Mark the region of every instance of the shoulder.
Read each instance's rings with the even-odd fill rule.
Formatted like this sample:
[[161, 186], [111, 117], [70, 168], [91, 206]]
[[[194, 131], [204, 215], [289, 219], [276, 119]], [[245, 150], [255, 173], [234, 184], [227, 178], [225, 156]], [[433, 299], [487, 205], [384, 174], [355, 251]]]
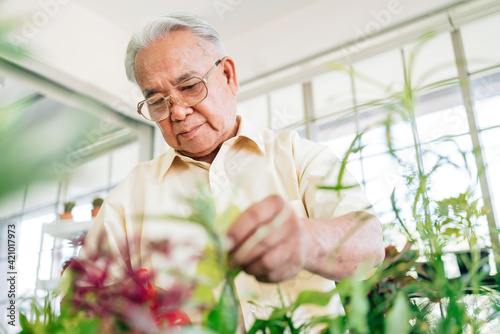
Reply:
[[301, 150], [301, 149], [308, 150], [320, 151], [328, 148], [326, 146], [301, 137], [299, 135], [297, 131], [284, 131], [278, 132], [268, 129], [259, 129], [258, 134], [259, 140], [267, 147], [273, 147], [278, 149], [282, 149]]
[[338, 160], [334, 155], [330, 148], [325, 145], [300, 137], [296, 131], [283, 131], [285, 132], [275, 133], [275, 146], [278, 148], [288, 150], [292, 155], [297, 167], [305, 167], [313, 161], [318, 160], [326, 160], [330, 162]]

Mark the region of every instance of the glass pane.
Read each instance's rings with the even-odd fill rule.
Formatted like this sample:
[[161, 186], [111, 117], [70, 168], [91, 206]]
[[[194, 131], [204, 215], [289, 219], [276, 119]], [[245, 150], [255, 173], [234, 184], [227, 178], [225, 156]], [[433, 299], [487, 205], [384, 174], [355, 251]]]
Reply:
[[122, 181], [126, 177], [133, 167], [139, 163], [139, 145], [138, 141], [128, 145], [117, 149], [111, 152], [112, 165], [111, 170], [111, 185], [114, 185]]
[[[432, 202], [451, 197], [457, 197], [470, 188], [473, 192], [474, 198], [481, 198], [481, 192], [477, 178], [477, 172], [472, 151], [472, 143], [468, 134], [449, 140], [422, 145], [423, 168], [426, 173], [437, 167], [428, 180], [427, 185], [429, 189], [427, 193]], [[405, 164], [413, 166], [413, 173], [417, 173], [415, 149], [413, 147], [395, 152], [404, 163], [398, 166], [390, 159], [379, 156], [363, 159], [367, 183], [366, 187], [367, 193], [374, 206], [380, 214], [391, 210], [390, 195], [394, 189], [395, 196], [401, 217], [410, 231], [415, 231], [415, 221], [411, 211], [417, 183], [409, 188], [406, 183], [406, 177], [411, 175], [412, 171]], [[480, 217], [478, 233], [484, 238], [481, 245], [489, 244], [487, 222]], [[384, 224], [394, 218], [393, 214], [380, 216]], [[466, 248], [465, 244], [451, 245], [451, 250]]]
[[54, 214], [48, 214], [25, 220], [19, 224], [19, 255], [17, 265], [19, 269], [18, 281], [19, 293], [22, 296], [29, 296], [33, 295], [37, 278], [37, 274], [38, 256], [40, 248], [42, 224], [54, 221]]
[[354, 161], [349, 161], [346, 166], [348, 171], [354, 176], [357, 181], [357, 182], [361, 184], [363, 180], [363, 170], [362, 165], [360, 160], [352, 160]]
[[401, 174], [401, 170], [395, 159], [392, 158], [388, 155], [379, 155], [363, 159], [364, 172], [366, 184], [365, 189], [367, 195], [383, 224], [388, 223], [393, 221], [394, 217], [391, 213], [391, 195], [397, 185], [400, 186], [404, 181]]
[[[424, 167], [427, 172], [439, 163], [439, 167], [431, 178], [429, 197], [439, 200], [450, 197], [455, 197], [464, 192], [470, 187], [474, 190], [474, 194], [479, 197], [481, 196], [480, 188], [477, 182], [477, 172], [472, 151], [472, 142], [470, 136], [466, 135], [451, 139], [451, 140], [423, 145], [423, 149], [429, 151], [424, 158]], [[465, 154], [465, 161], [462, 152]], [[438, 158], [442, 158], [440, 162]]]
[[386, 131], [386, 127], [378, 127], [376, 128], [365, 132], [362, 137], [363, 153], [363, 157], [366, 157], [383, 153], [388, 152], [388, 148]]
[[452, 108], [463, 105], [463, 99], [461, 90], [460, 85], [447, 85], [441, 88], [433, 90], [432, 91], [419, 94], [417, 103], [416, 104], [416, 111], [418, 115], [422, 115], [434, 112]]
[[500, 170], [500, 141], [498, 140], [500, 137], [500, 128], [488, 130], [480, 133], [484, 151], [485, 161], [487, 168], [487, 174], [489, 182], [496, 222], [500, 226], [500, 177], [500, 173], [497, 172]]
[[25, 193], [25, 189], [20, 189], [15, 192], [11, 193], [7, 196], [4, 199], [0, 200], [0, 219], [6, 218], [13, 215], [21, 213], [23, 205], [23, 201]]
[[81, 222], [90, 221], [92, 218], [91, 213], [92, 207], [91, 203], [87, 203], [80, 205], [76, 205], [72, 211], [73, 216], [73, 220], [76, 222]]
[[458, 75], [452, 43], [450, 35], [446, 32], [440, 34], [426, 42], [423, 45], [418, 51], [414, 50], [418, 43], [412, 43], [404, 47], [406, 66], [409, 66], [409, 61], [412, 53], [415, 55], [413, 67], [409, 74], [412, 79], [412, 87], [419, 88], [446, 79], [456, 78]]
[[401, 91], [403, 87], [404, 81], [403, 62], [402, 64], [401, 54], [399, 49], [395, 49], [361, 61], [354, 63], [353, 67], [356, 74], [354, 80], [356, 97], [358, 105], [388, 97], [391, 92]]
[[[417, 117], [417, 125], [421, 141], [424, 142], [436, 139], [446, 135], [453, 135], [462, 134], [468, 132], [468, 124], [466, 114], [463, 106], [459, 87], [455, 86], [451, 86], [430, 92], [420, 96], [415, 105]], [[359, 121], [360, 129], [367, 129], [362, 138], [364, 156], [368, 156], [388, 152], [388, 138], [394, 150], [412, 146], [413, 144], [413, 138], [410, 123], [402, 120], [401, 113], [408, 119], [408, 111], [397, 111], [393, 110], [387, 105], [383, 105], [377, 108], [360, 112]], [[386, 125], [388, 121], [391, 125], [390, 134], [386, 134]]]
[[478, 127], [481, 129], [500, 125], [500, 72], [496, 72], [492, 73], [489, 73], [485, 75], [477, 75], [472, 78], [471, 83], [471, 90], [475, 105], [475, 109], [478, 122]]
[[284, 128], [292, 124], [300, 122], [304, 120], [304, 108], [302, 86], [301, 84], [295, 84], [275, 91], [270, 94], [271, 108], [271, 128], [276, 130]]
[[[461, 193], [466, 191], [469, 186], [480, 192], [480, 188], [476, 185], [477, 173], [472, 152], [472, 144], [469, 136], [462, 136], [449, 140], [436, 142], [428, 144], [422, 145], [422, 155], [424, 171], [428, 174], [435, 166], [440, 165], [432, 175], [429, 181], [430, 190], [429, 195], [435, 200], [440, 200], [448, 197], [457, 196]], [[416, 172], [416, 154], [414, 148], [410, 148], [396, 152], [401, 160], [413, 166]], [[401, 174], [410, 172], [406, 169], [401, 167]], [[465, 155], [466, 161], [463, 155]]]
[[[342, 160], [352, 143], [356, 136], [356, 129], [354, 121], [352, 117], [345, 119], [336, 119], [325, 121], [318, 125], [319, 130], [317, 140], [321, 143], [328, 146], [338, 158]], [[360, 156], [359, 152], [357, 153], [351, 153], [349, 156], [349, 160], [357, 160]]]
[[413, 146], [414, 142], [410, 123], [406, 121], [401, 121], [392, 124], [390, 129], [391, 135], [391, 142], [393, 149], [399, 149], [408, 147]]
[[500, 125], [500, 96], [476, 102], [476, 108], [478, 116], [478, 123], [479, 128], [487, 128]]
[[57, 199], [58, 188], [58, 184], [57, 180], [52, 182], [42, 182], [34, 183], [29, 186], [26, 201], [25, 210], [27, 210], [38, 207], [55, 203]]
[[460, 28], [469, 71], [473, 72], [499, 64], [500, 64], [500, 41], [498, 37], [498, 33], [500, 30], [500, 15], [498, 14], [465, 25]]
[[155, 128], [154, 135], [154, 157], [156, 157], [166, 152], [169, 148], [169, 147], [166, 142], [162, 135], [160, 130], [157, 128]]
[[267, 96], [263, 95], [240, 103], [238, 103], [238, 114], [239, 114], [258, 128], [269, 128], [268, 119], [268, 113]]
[[109, 174], [109, 153], [86, 163], [76, 168], [71, 176], [69, 184], [66, 198], [70, 199], [89, 194], [97, 191], [108, 186], [109, 182], [108, 178]]
[[314, 112], [315, 117], [332, 114], [340, 110], [351, 109], [353, 106], [353, 100], [352, 95], [351, 82], [349, 74], [343, 71], [332, 71], [316, 77], [312, 81]]
[[438, 139], [444, 136], [461, 135], [469, 132], [467, 117], [465, 108], [462, 106], [457, 107], [427, 114], [417, 118], [417, 127], [420, 141], [423, 143]]

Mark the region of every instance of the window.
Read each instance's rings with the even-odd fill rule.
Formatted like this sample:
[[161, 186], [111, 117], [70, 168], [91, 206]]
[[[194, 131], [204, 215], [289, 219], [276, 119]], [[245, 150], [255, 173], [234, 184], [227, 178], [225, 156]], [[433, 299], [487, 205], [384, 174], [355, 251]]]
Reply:
[[500, 31], [500, 17], [499, 13], [494, 15], [465, 25], [461, 28], [461, 33], [468, 65], [468, 69], [472, 73], [500, 64], [500, 43], [498, 39], [498, 31]]
[[331, 114], [336, 111], [353, 109], [353, 100], [351, 84], [351, 79], [349, 75], [346, 71], [331, 71], [318, 76], [312, 79], [314, 111], [315, 117], [318, 117]]
[[[330, 147], [339, 158], [343, 159], [357, 134], [362, 134], [360, 141], [353, 147], [362, 147], [359, 151], [350, 153], [347, 167], [363, 186], [376, 211], [380, 213], [384, 225], [394, 222], [395, 216], [392, 211], [391, 194], [395, 194], [403, 218], [411, 216], [410, 205], [406, 197], [408, 189], [404, 187], [408, 166], [416, 167], [416, 158], [411, 124], [407, 120], [409, 114], [396, 112], [404, 100], [396, 101], [393, 94], [402, 90], [405, 76], [410, 76], [415, 95], [416, 135], [420, 144], [419, 150], [423, 152], [423, 169], [428, 172], [439, 162], [440, 166], [433, 174], [429, 195], [436, 200], [459, 195], [470, 189], [475, 198], [479, 198], [485, 189], [492, 196], [495, 222], [500, 221], [500, 177], [497, 172], [500, 166], [500, 112], [500, 46], [494, 33], [500, 30], [500, 15], [497, 14], [460, 27], [470, 75], [466, 84], [458, 81], [458, 67], [464, 62], [456, 61], [453, 45], [453, 36], [449, 31], [435, 35], [429, 34], [425, 42], [419, 41], [388, 50], [356, 62], [351, 65], [354, 72], [350, 74], [350, 67], [340, 70], [329, 70], [308, 80], [312, 88], [312, 110], [305, 110], [302, 82], [293, 84], [239, 104], [244, 111], [248, 106], [261, 104], [263, 110], [270, 101], [270, 126], [274, 129], [296, 129], [304, 126], [310, 130], [309, 137]], [[471, 121], [471, 112], [466, 109], [461, 85], [469, 85], [472, 96], [477, 127]], [[482, 141], [481, 151], [485, 159], [485, 167], [478, 161], [473, 144], [476, 134]], [[479, 231], [485, 236], [484, 245], [489, 245], [488, 222], [481, 217]], [[480, 185], [478, 175], [482, 175], [481, 168], [486, 168], [487, 189]], [[394, 233], [386, 236], [387, 241], [397, 242], [400, 238]], [[390, 115], [390, 133], [385, 125]], [[311, 119], [304, 119], [304, 114], [312, 115]], [[391, 141], [391, 153], [387, 142], [389, 137]], [[385, 106], [392, 98], [395, 103]], [[411, 72], [406, 68], [411, 64]]]
[[238, 114], [242, 115], [246, 119], [251, 123], [258, 128], [269, 128], [269, 117], [267, 95], [262, 95], [257, 97], [238, 104]]
[[[4, 231], [8, 224], [16, 223], [17, 262], [18, 274], [18, 297], [32, 297], [37, 290], [37, 297], [43, 298], [46, 290], [55, 288], [62, 269], [63, 263], [76, 255], [78, 248], [73, 246], [68, 239], [55, 238], [49, 233], [43, 233], [44, 227], [58, 220], [58, 216], [62, 211], [63, 201], [75, 201], [76, 205], [72, 211], [75, 224], [80, 224], [91, 221], [92, 199], [97, 196], [105, 197], [108, 192], [122, 180], [139, 161], [139, 146], [136, 142], [126, 145], [79, 165], [68, 178], [59, 180], [41, 181], [30, 184], [24, 189], [20, 189], [14, 194], [10, 194], [7, 200], [3, 200], [0, 211], [0, 231]], [[7, 258], [3, 248], [0, 254], [0, 269], [7, 267]], [[2, 239], [7, 235], [6, 231], [2, 235]], [[0, 297], [0, 303], [6, 302]], [[64, 224], [74, 224], [66, 221]], [[60, 204], [56, 210], [56, 203]]]
[[270, 125], [272, 129], [279, 130], [300, 122], [304, 121], [304, 106], [302, 88], [302, 84], [294, 84], [270, 93], [271, 119]]

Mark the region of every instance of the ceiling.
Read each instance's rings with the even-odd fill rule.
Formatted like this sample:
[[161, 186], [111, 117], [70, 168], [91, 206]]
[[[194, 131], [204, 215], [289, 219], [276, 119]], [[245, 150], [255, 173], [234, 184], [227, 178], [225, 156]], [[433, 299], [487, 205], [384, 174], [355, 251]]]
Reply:
[[219, 31], [228, 52], [235, 60], [240, 82], [246, 82], [256, 77], [345, 43], [452, 4], [464, 1], [452, 0], [354, 0], [350, 1], [332, 0], [186, 0], [182, 1], [166, 0], [125, 1], [120, 0], [0, 0], [0, 20], [10, 19], [16, 24], [8, 38], [32, 52], [36, 60], [19, 60], [20, 65], [28, 68], [61, 84], [89, 95], [128, 115], [134, 115], [134, 105], [141, 97], [140, 92], [126, 80], [123, 67], [124, 52], [131, 33], [146, 19], [164, 13], [175, 11], [188, 11], [203, 17]]
[[[298, 10], [302, 7], [314, 1], [308, 0], [219, 0], [212, 1], [194, 0], [175, 1], [155, 0], [144, 1], [140, 4], [132, 1], [109, 0], [104, 2], [97, 0], [87, 0], [80, 2], [87, 8], [105, 17], [111, 22], [130, 34], [144, 21], [159, 14], [178, 11], [186, 11], [200, 16], [209, 22], [226, 38], [233, 38], [243, 31], [250, 30], [257, 25], [264, 23], [293, 10]], [[134, 13], [129, 16], [125, 13]]]

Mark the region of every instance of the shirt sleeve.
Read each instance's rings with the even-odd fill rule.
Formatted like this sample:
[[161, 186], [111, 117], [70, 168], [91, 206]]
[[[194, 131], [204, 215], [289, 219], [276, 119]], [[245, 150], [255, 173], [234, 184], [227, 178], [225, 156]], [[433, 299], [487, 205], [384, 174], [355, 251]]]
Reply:
[[[363, 211], [375, 214], [371, 204], [359, 183], [356, 179], [333, 153], [328, 147], [302, 138], [295, 134], [292, 139], [294, 159], [296, 164], [300, 195], [309, 218], [328, 219], [335, 218], [354, 211]], [[321, 186], [325, 186], [331, 189], [317, 189]]]

